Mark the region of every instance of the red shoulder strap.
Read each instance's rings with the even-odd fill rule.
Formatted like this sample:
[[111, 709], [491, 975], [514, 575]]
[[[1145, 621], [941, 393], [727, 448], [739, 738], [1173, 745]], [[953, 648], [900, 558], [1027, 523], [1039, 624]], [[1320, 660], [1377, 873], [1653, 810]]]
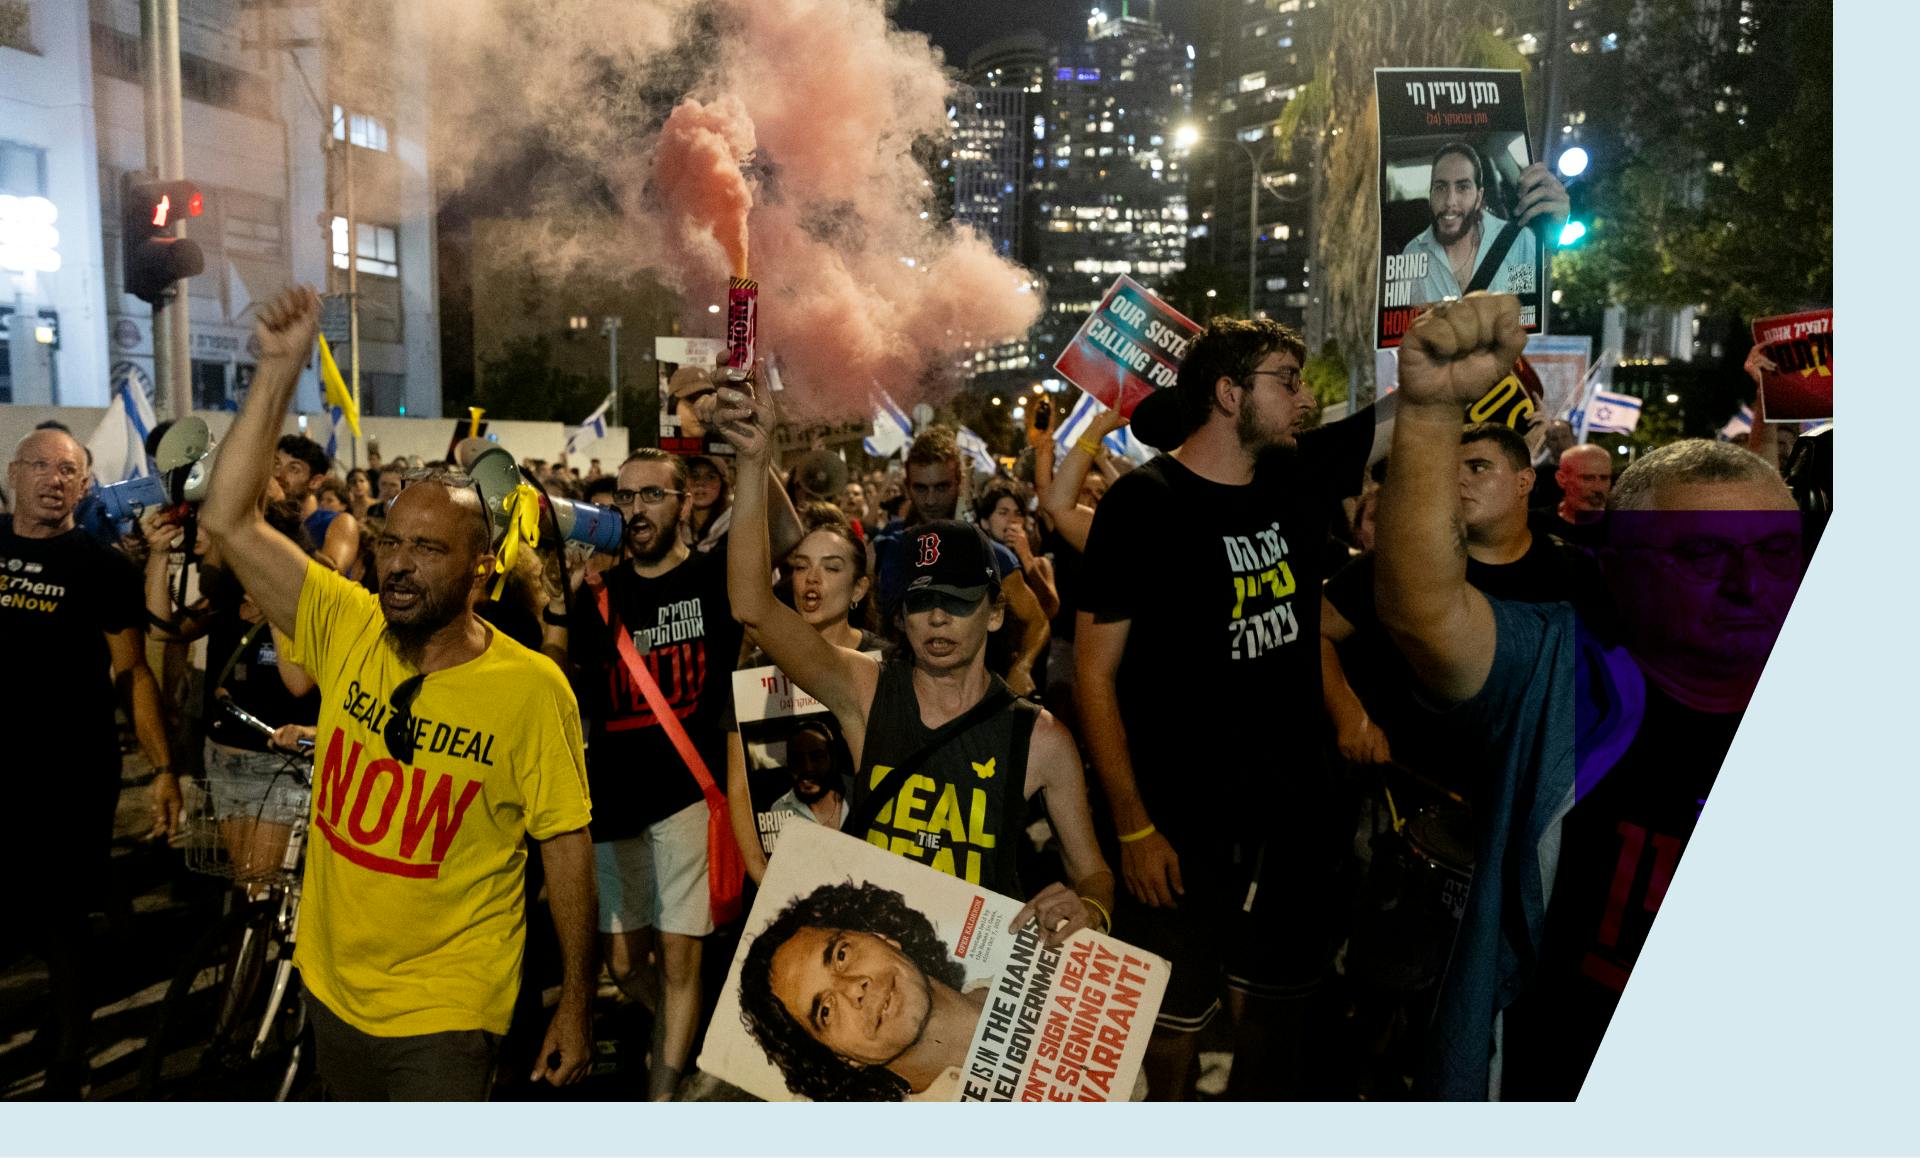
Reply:
[[599, 574], [590, 574], [586, 581], [593, 594], [598, 611], [613, 633], [619, 654], [630, 676], [639, 688], [660, 725], [665, 731], [711, 806], [724, 805], [724, 797], [701, 756], [647, 668], [631, 637], [611, 608], [607, 586]]

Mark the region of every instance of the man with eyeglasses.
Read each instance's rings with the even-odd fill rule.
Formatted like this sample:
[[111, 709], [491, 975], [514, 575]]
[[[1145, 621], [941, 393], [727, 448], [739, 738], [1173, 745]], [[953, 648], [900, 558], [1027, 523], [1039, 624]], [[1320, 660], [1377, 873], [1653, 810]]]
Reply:
[[310, 671], [321, 690], [300, 935], [294, 958], [307, 991], [321, 1079], [340, 1100], [485, 1100], [519, 985], [525, 934], [526, 842], [538, 844], [562, 955], [562, 991], [531, 1076], [561, 1086], [584, 1076], [591, 1061], [591, 1004], [594, 993], [593, 885], [587, 785], [576, 700], [555, 665], [488, 625], [475, 612], [498, 569], [490, 517], [464, 475], [442, 471], [415, 482], [390, 502], [376, 550], [378, 597], [308, 557], [266, 523], [260, 508], [273, 441], [318, 328], [319, 299], [301, 286], [264, 305], [256, 330], [261, 356], [247, 404], [224, 439], [201, 518], [235, 576], [270, 622], [293, 642], [286, 657]]
[[1319, 617], [1329, 530], [1342, 498], [1357, 491], [1376, 436], [1375, 408], [1323, 429], [1304, 430], [1317, 405], [1301, 375], [1306, 348], [1297, 333], [1272, 320], [1217, 319], [1194, 341], [1172, 386], [1142, 400], [1132, 416], [1135, 435], [1167, 451], [1114, 483], [1095, 514], [1083, 563], [1076, 641], [1076, 700], [1115, 826], [1125, 888], [1116, 920], [1130, 941], [1169, 958], [1175, 966], [1145, 1063], [1154, 1097], [1190, 1097], [1196, 1037], [1227, 1000], [1237, 1027], [1230, 1096], [1270, 1098], [1290, 1092], [1284, 1072], [1300, 1044], [1299, 1017], [1331, 958], [1329, 911], [1317, 911], [1348, 823], [1330, 808], [1334, 796], [1319, 751], [1326, 725], [1320, 689]]
[[1576, 1097], [1786, 615], [1803, 570], [1802, 518], [1776, 470], [1743, 448], [1700, 440], [1681, 441], [1643, 455], [1613, 487], [1606, 544], [1597, 550], [1618, 627], [1578, 621], [1570, 607], [1493, 599], [1469, 584], [1458, 528], [1457, 447], [1463, 410], [1503, 374], [1525, 342], [1514, 297], [1473, 295], [1421, 315], [1401, 346], [1397, 427], [1379, 516], [1376, 600], [1380, 616], [1466, 753], [1487, 752], [1495, 765], [1475, 800], [1478, 835], [1474, 881], [1437, 1007], [1422, 1088], [1429, 1097], [1567, 1100]]
[[[622, 992], [655, 1012], [648, 1097], [670, 1100], [692, 1053], [701, 1010], [701, 938], [713, 932], [708, 879], [708, 808], [699, 781], [652, 710], [622, 656], [618, 632], [625, 633], [711, 774], [724, 784], [732, 673], [741, 651], [742, 632], [728, 601], [725, 546], [708, 552], [693, 550], [680, 529], [691, 502], [688, 460], [655, 448], [641, 448], [620, 465], [612, 498], [624, 518], [622, 562], [579, 587], [562, 623], [548, 623], [547, 654], [569, 661], [590, 727], [588, 764], [595, 804], [595, 855], [600, 897], [599, 924], [604, 960]], [[789, 514], [784, 548], [791, 548], [797, 523]]]
[[143, 750], [153, 767], [154, 836], [170, 835], [177, 823], [181, 800], [169, 758], [159, 687], [145, 659], [146, 615], [139, 576], [129, 559], [77, 528], [74, 513], [89, 484], [85, 447], [63, 429], [36, 429], [19, 442], [6, 472], [14, 513], [0, 516], [0, 633], [8, 660], [0, 666], [0, 728], [8, 736], [14, 830], [0, 845], [0, 876], [13, 884], [0, 901], [0, 938], [39, 951], [48, 967], [51, 999], [38, 1045], [47, 1051], [46, 1097], [78, 1098], [86, 1075], [86, 1033], [91, 1017], [88, 913], [102, 902], [121, 780], [121, 758], [114, 712], [117, 697], [127, 705]]

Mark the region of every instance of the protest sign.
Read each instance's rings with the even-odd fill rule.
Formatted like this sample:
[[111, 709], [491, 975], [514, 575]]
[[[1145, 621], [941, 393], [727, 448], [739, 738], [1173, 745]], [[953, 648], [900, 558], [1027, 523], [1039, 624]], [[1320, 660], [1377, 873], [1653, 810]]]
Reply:
[[1592, 340], [1589, 336], [1533, 334], [1527, 338], [1524, 355], [1538, 379], [1541, 389], [1540, 410], [1550, 417], [1562, 417], [1579, 405], [1592, 359]]
[[1378, 347], [1396, 346], [1416, 316], [1431, 305], [1480, 289], [1519, 296], [1523, 328], [1537, 332], [1542, 314], [1544, 248], [1533, 230], [1513, 223], [1521, 172], [1533, 162], [1519, 71], [1461, 69], [1375, 69], [1379, 125], [1379, 222], [1381, 271], [1376, 293]]
[[1059, 950], [1047, 948], [1036, 930], [1009, 927], [1023, 905], [836, 831], [806, 824], [783, 827], [699, 1056], [699, 1068], [766, 1100], [1123, 1101], [1131, 1097], [1170, 971], [1168, 961], [1089, 930], [1078, 931]]
[[1153, 391], [1173, 385], [1190, 342], [1203, 328], [1163, 302], [1143, 286], [1124, 275], [1119, 277], [1058, 359], [1054, 367], [1063, 376], [1103, 404], [1129, 416], [1137, 403]]
[[655, 338], [655, 356], [659, 379], [659, 448], [674, 454], [732, 456], [733, 450], [717, 430], [709, 429], [697, 412], [704, 398], [711, 398], [711, 376], [717, 360], [729, 350], [725, 339], [660, 336]]
[[1832, 309], [1826, 309], [1758, 319], [1752, 327], [1755, 342], [1777, 368], [1764, 373], [1760, 387], [1766, 422], [1800, 422], [1832, 419], [1833, 409]]
[[792, 682], [778, 667], [769, 665], [742, 669], [733, 674], [734, 705], [747, 773], [749, 794], [763, 854], [772, 855], [781, 829], [790, 822], [807, 823], [827, 814], [843, 821], [846, 813], [845, 795], [850, 785], [852, 761], [838, 721], [822, 703]]

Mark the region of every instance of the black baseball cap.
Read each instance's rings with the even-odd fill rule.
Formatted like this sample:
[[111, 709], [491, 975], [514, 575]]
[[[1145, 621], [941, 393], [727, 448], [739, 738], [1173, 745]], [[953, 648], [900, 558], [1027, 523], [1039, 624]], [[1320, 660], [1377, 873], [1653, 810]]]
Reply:
[[935, 520], [906, 530], [902, 536], [909, 560], [907, 591], [932, 590], [976, 603], [1000, 585], [1002, 578], [997, 561], [983, 531], [976, 525], [953, 520]]

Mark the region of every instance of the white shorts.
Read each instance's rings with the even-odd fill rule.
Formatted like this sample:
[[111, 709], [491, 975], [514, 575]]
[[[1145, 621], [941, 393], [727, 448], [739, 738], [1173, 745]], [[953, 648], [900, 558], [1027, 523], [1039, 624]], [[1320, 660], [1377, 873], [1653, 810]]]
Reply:
[[623, 933], [649, 928], [690, 936], [704, 936], [714, 931], [709, 900], [708, 865], [708, 805], [702, 800], [650, 826], [640, 836], [595, 843], [600, 932]]

